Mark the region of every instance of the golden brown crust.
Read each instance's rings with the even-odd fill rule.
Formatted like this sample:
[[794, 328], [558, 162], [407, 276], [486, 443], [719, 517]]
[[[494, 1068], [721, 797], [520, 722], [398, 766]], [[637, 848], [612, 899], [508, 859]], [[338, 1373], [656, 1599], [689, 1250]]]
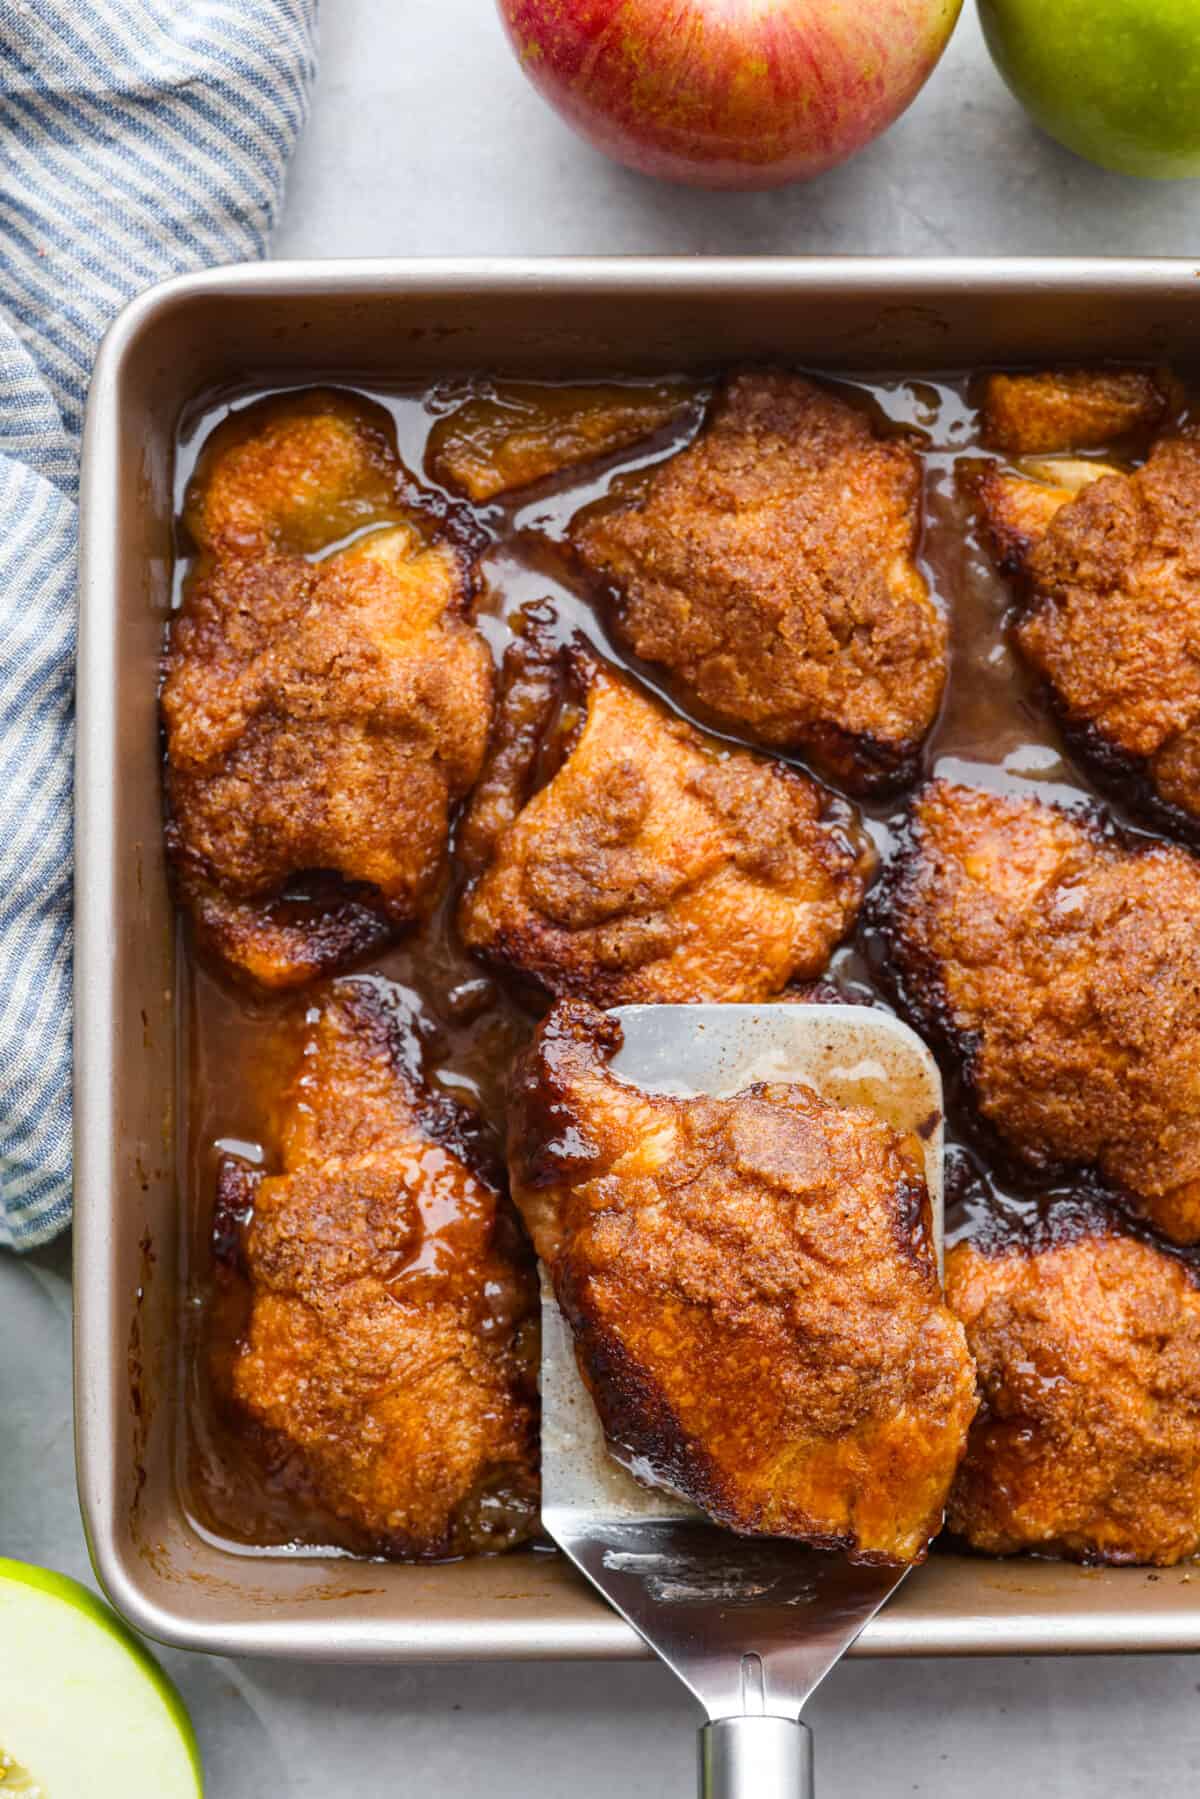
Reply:
[[745, 373], [725, 384], [697, 441], [653, 471], [643, 499], [584, 513], [572, 525], [572, 543], [586, 566], [615, 590], [615, 630], [641, 658], [664, 665], [714, 718], [774, 746], [806, 750], [821, 768], [856, 791], [904, 779], [938, 711], [946, 673], [946, 627], [914, 562], [921, 514], [921, 463], [911, 444], [877, 438], [861, 411], [799, 376]]
[[1027, 1550], [1091, 1561], [1169, 1565], [1200, 1550], [1200, 1296], [1187, 1269], [1159, 1249], [1122, 1233], [1094, 1213], [1037, 1243], [1020, 1233], [983, 1251], [973, 1243], [958, 1244], [947, 1256], [947, 1299], [964, 1324], [978, 1370], [981, 1405], [950, 1501], [947, 1526], [990, 1555]]
[[1149, 430], [1161, 423], [1169, 407], [1169, 380], [1138, 369], [1068, 369], [988, 376], [983, 406], [983, 436], [987, 446], [1013, 454], [1038, 454], [1100, 447], [1138, 430]]
[[1143, 468], [1127, 473], [1103, 464], [1055, 459], [1032, 466], [1038, 480], [990, 469], [978, 484], [983, 515], [999, 564], [1022, 578], [1027, 592], [1013, 635], [1026, 660], [1044, 677], [1072, 742], [1102, 776], [1119, 785], [1122, 797], [1165, 826], [1194, 836], [1200, 821], [1200, 460], [1200, 435], [1193, 428], [1159, 441]]
[[1027, 562], [1031, 601], [1015, 627], [1022, 654], [1048, 679], [1067, 724], [1086, 728], [1098, 746], [1143, 768], [1162, 801], [1200, 820], [1200, 787], [1195, 766], [1200, 749], [1200, 435], [1189, 433], [1160, 442], [1143, 468], [1128, 476], [1112, 476], [1089, 487], [1059, 513]]
[[509, 652], [492, 750], [462, 828], [461, 851], [475, 878], [460, 907], [460, 928], [468, 947], [560, 994], [576, 992], [606, 1005], [639, 1001], [754, 1000], [776, 993], [793, 975], [818, 975], [858, 910], [871, 868], [868, 846], [829, 816], [822, 792], [802, 774], [741, 751], [721, 752], [577, 643], [560, 653], [534, 631]]
[[621, 1040], [617, 1022], [580, 1001], [556, 1005], [518, 1071], [509, 1117], [513, 1188], [575, 1334], [580, 1364], [617, 1457], [691, 1500], [730, 1529], [845, 1547], [856, 1561], [919, 1560], [936, 1530], [975, 1406], [974, 1377], [961, 1328], [940, 1300], [921, 1148], [863, 1110], [834, 1107], [800, 1084], [759, 1085], [727, 1100], [652, 1096], [613, 1076], [606, 1065]]
[[360, 1550], [423, 1560], [504, 1549], [529, 1537], [537, 1522], [536, 1297], [531, 1259], [473, 1137], [470, 1118], [456, 1103], [423, 1087], [418, 1049], [390, 1006], [382, 983], [364, 979], [335, 985], [294, 1049], [295, 1067], [279, 1100], [273, 1153], [280, 1171], [260, 1177], [227, 1163], [226, 1183], [241, 1184], [254, 1208], [241, 1240], [252, 1301], [246, 1334], [227, 1374], [232, 1402], [255, 1427], [270, 1467], [346, 1523]]
[[1004, 473], [991, 464], [974, 484], [997, 563], [1008, 572], [1020, 574], [1027, 570], [1032, 552], [1045, 536], [1054, 517], [1090, 479], [1098, 479], [1110, 471], [1101, 463], [1062, 463], [1053, 458], [1038, 465], [1037, 475]]
[[[168, 845], [181, 898], [192, 910], [202, 938], [235, 972], [266, 986], [294, 986], [376, 945], [429, 911], [443, 878], [451, 810], [479, 772], [490, 718], [492, 671], [487, 647], [471, 625], [468, 587], [458, 555], [448, 544], [427, 544], [413, 514], [401, 517], [401, 470], [372, 408], [357, 411], [344, 397], [317, 394], [237, 415], [236, 431], [211, 443], [190, 494], [187, 513], [202, 554], [170, 633], [162, 700], [167, 739]], [[318, 561], [310, 558], [325, 533], [372, 526], [352, 543]], [[300, 876], [301, 898], [288, 892]]]
[[437, 421], [430, 434], [425, 463], [433, 479], [477, 502], [485, 502], [584, 463], [632, 446], [678, 417], [692, 399], [695, 389], [681, 382], [665, 382], [647, 386], [617, 383], [559, 386], [511, 381], [495, 381], [476, 385], [469, 397]]
[[890, 871], [880, 906], [891, 959], [907, 1008], [921, 1028], [941, 1034], [960, 1058], [978, 1109], [1016, 1158], [1033, 1169], [1091, 1168], [1180, 1243], [1200, 1240], [1200, 1093], [1194, 1075], [1200, 1053], [1200, 863], [1176, 845], [1130, 846], [1103, 830], [1096, 814], [1068, 814], [1034, 799], [1007, 797], [935, 781], [914, 802], [909, 848]]

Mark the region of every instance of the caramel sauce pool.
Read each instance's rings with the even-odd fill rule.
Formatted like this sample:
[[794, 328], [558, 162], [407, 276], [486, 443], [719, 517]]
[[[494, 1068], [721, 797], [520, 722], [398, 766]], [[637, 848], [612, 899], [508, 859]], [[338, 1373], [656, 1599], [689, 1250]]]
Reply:
[[[216, 1161], [225, 1151], [262, 1161], [273, 1087], [286, 1076], [289, 1029], [313, 1002], [313, 991], [273, 998], [250, 995], [195, 961], [183, 925], [178, 958], [178, 1077], [183, 1125], [178, 1143], [186, 1327], [181, 1337], [186, 1415], [178, 1435], [178, 1476], [185, 1507], [196, 1529], [229, 1550], [245, 1553], [327, 1553], [342, 1546], [338, 1522], [284, 1485], [268, 1483], [249, 1444], [215, 1399], [210, 1360], [231, 1356], [245, 1323], [248, 1295], [235, 1275], [217, 1275], [212, 1251]], [[1015, 596], [981, 547], [965, 476], [982, 453], [972, 377], [844, 379], [818, 374], [871, 413], [879, 429], [915, 433], [926, 455], [923, 569], [951, 624], [951, 671], [940, 719], [924, 748], [922, 771], [1068, 803], [1097, 795], [1083, 770], [1069, 757], [1037, 686], [1010, 648], [1006, 627]], [[498, 660], [511, 635], [506, 619], [524, 602], [551, 601], [564, 637], [577, 631], [681, 711], [654, 674], [617, 649], [591, 605], [572, 587], [561, 545], [572, 514], [683, 445], [696, 431], [710, 384], [698, 381], [696, 405], [678, 422], [627, 451], [497, 502], [470, 507], [441, 492], [424, 467], [428, 438], [435, 421], [476, 389], [464, 378], [421, 389], [355, 389], [391, 412], [402, 460], [481, 546], [478, 623]], [[453, 929], [453, 889], [428, 925], [366, 966], [397, 984], [425, 1043], [427, 1076], [476, 1105], [502, 1143], [505, 1083], [513, 1057], [528, 1039], [544, 1002], [506, 986], [466, 954]], [[958, 1111], [952, 1074], [948, 1081], [947, 1243], [969, 1233], [1001, 1210], [1038, 1204], [1037, 1188], [1007, 1186], [984, 1166]], [[830, 976], [848, 997], [889, 1005], [876, 977], [880, 951], [864, 927], [835, 956]], [[176, 512], [180, 515], [187, 481], [207, 435], [231, 410], [274, 390], [255, 388], [185, 418], [176, 450]], [[891, 852], [907, 795], [859, 806], [883, 859]], [[188, 573], [188, 547], [181, 537], [176, 569], [177, 602]]]

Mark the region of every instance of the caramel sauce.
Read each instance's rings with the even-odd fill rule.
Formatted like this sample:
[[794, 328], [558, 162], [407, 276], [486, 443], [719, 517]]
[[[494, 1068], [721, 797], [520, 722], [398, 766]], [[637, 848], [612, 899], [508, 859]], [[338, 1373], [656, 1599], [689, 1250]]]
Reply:
[[[344, 1547], [344, 1531], [294, 1490], [268, 1481], [249, 1441], [217, 1401], [211, 1363], [233, 1354], [249, 1305], [244, 1283], [213, 1251], [215, 1169], [223, 1152], [261, 1163], [271, 1136], [271, 1093], [284, 1045], [314, 995], [255, 996], [198, 963], [181, 925], [177, 999], [179, 1089], [186, 1097], [177, 1154], [181, 1203], [186, 1328], [182, 1345], [186, 1415], [179, 1437], [179, 1481], [194, 1526], [227, 1549], [256, 1555]], [[819, 375], [870, 412], [880, 429], [915, 433], [926, 456], [926, 508], [920, 561], [932, 590], [951, 618], [951, 669], [941, 715], [923, 750], [922, 772], [1067, 803], [1100, 797], [1084, 769], [1069, 755], [1044, 698], [1008, 642], [1013, 586], [996, 573], [974, 523], [968, 476], [982, 452], [972, 377], [838, 379]], [[581, 506], [603, 500], [614, 481], [629, 485], [696, 432], [707, 388], [700, 382], [694, 403], [640, 443], [504, 498], [473, 506], [439, 488], [427, 463], [431, 435], [453, 405], [497, 391], [493, 380], [458, 379], [421, 390], [359, 390], [392, 414], [402, 460], [431, 493], [430, 512], [481, 554], [478, 567], [478, 623], [498, 661], [512, 634], [507, 620], [524, 604], [551, 602], [560, 640], [580, 631], [604, 656], [633, 673], [677, 711], [712, 729], [672, 695], [659, 672], [636, 664], [617, 647], [572, 571], [564, 547], [567, 524]], [[455, 936], [453, 886], [428, 925], [367, 964], [398, 986], [424, 1041], [426, 1076], [478, 1107], [499, 1149], [503, 1144], [505, 1082], [515, 1054], [530, 1036], [545, 1001], [498, 980], [469, 956]], [[946, 1243], [1043, 1203], [1036, 1183], [990, 1168], [948, 1071]], [[890, 1007], [878, 943], [865, 923], [834, 956], [829, 976], [844, 997]], [[185, 419], [175, 456], [177, 512], [203, 442], [232, 408], [225, 399]], [[893, 850], [908, 793], [859, 805], [882, 858]], [[181, 536], [176, 572], [177, 596], [188, 576], [188, 546]], [[1123, 460], [1137, 460], [1145, 445], [1120, 445]], [[238, 408], [269, 390], [251, 389], [236, 398]], [[1126, 827], [1133, 821], [1109, 799], [1109, 811]]]

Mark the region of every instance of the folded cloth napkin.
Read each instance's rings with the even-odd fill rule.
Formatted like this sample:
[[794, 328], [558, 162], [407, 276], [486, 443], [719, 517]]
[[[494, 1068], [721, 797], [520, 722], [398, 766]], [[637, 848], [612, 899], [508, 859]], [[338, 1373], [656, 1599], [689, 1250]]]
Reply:
[[71, 1204], [71, 780], [78, 452], [85, 396], [94, 353], [104, 329], [126, 300], [169, 273], [263, 255], [279, 203], [285, 166], [305, 116], [314, 70], [318, 0], [0, 0], [0, 1244], [26, 1249], [49, 1239], [69, 1221]]

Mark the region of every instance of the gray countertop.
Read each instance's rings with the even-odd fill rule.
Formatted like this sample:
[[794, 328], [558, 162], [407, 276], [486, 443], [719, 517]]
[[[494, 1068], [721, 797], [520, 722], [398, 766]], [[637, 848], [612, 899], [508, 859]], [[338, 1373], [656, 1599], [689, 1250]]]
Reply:
[[975, 18], [975, 0], [968, 0], [952, 44], [925, 91], [891, 131], [844, 167], [806, 185], [763, 195], [715, 195], [654, 182], [613, 165], [573, 137], [528, 85], [503, 41], [491, 0], [325, 0], [322, 74], [313, 117], [295, 162], [290, 205], [276, 244], [279, 255], [541, 254], [596, 253], [1194, 254], [1200, 247], [1200, 183], [1145, 183], [1100, 172], [1036, 133], [994, 73]]
[[[659, 186], [608, 165], [574, 140], [526, 86], [503, 44], [489, 0], [325, 0], [323, 69], [313, 120], [299, 152], [277, 251], [282, 255], [633, 253], [1185, 253], [1200, 250], [1200, 185], [1146, 186], [1095, 172], [1034, 134], [993, 74], [970, 9], [944, 62], [908, 117], [848, 167], [790, 193], [719, 197]], [[442, 1799], [570, 1794], [572, 1799], [671, 1799], [691, 1793], [693, 1705], [665, 1673], [647, 1664], [348, 1671], [165, 1655], [197, 1719], [213, 1799], [291, 1799], [335, 1793], [370, 1799], [431, 1793]], [[1185, 1791], [1200, 1772], [1200, 1660], [1174, 1659], [845, 1664], [811, 1707], [823, 1793], [864, 1799], [971, 1792], [974, 1799], [1119, 1793], [1126, 1799]], [[70, 1409], [68, 1253], [63, 1245], [23, 1262], [0, 1255], [0, 1552], [88, 1575], [73, 1486]]]

